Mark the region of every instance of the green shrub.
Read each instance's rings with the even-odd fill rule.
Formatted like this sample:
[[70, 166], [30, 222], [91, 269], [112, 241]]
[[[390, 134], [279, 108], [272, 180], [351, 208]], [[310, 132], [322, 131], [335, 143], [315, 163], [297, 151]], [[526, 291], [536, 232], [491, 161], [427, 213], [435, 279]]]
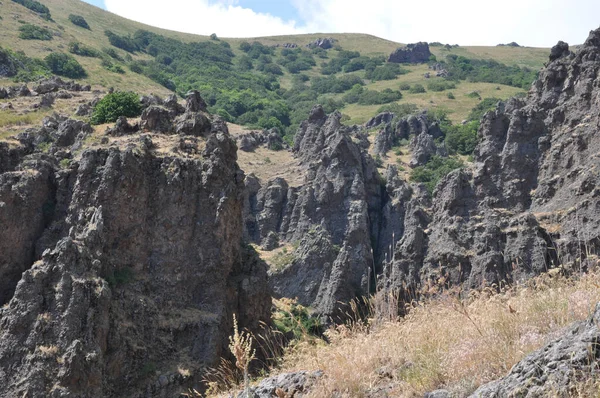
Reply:
[[451, 82], [442, 80], [439, 80], [435, 81], [428, 82], [427, 89], [431, 91], [438, 92], [444, 91], [448, 89], [452, 89], [457, 88], [455, 84]]
[[130, 117], [138, 117], [141, 113], [141, 105], [139, 97], [137, 94], [130, 92], [115, 92], [102, 98], [95, 107], [91, 119], [92, 124], [98, 124], [114, 122], [121, 116]]
[[472, 154], [478, 142], [478, 136], [477, 134], [479, 126], [479, 121], [474, 121], [461, 125], [454, 125], [450, 126], [445, 129], [446, 136], [445, 140], [450, 153], [457, 153], [463, 155], [468, 155]]
[[485, 98], [474, 107], [471, 111], [468, 117], [468, 120], [473, 121], [480, 121], [484, 114], [496, 108], [497, 103], [501, 101], [501, 99], [491, 97], [493, 98]]
[[454, 170], [464, 167], [463, 161], [451, 157], [445, 158], [437, 156], [433, 156], [429, 162], [425, 165], [414, 168], [410, 176], [410, 180], [416, 182], [424, 183], [428, 191], [432, 193], [440, 180]]
[[409, 92], [412, 94], [425, 93], [426, 91], [423, 85], [419, 84], [415, 84], [410, 88]]
[[38, 80], [43, 77], [47, 77], [51, 75], [51, 72], [44, 61], [39, 59], [26, 56], [24, 52], [14, 52], [10, 50], [4, 50], [0, 49], [0, 59], [5, 57], [1, 56], [6, 55], [6, 60], [5, 64], [8, 63], [13, 62], [16, 67], [17, 72], [14, 77], [14, 81], [19, 82], [29, 82]]
[[29, 9], [39, 14], [44, 18], [51, 21], [51, 16], [48, 7], [35, 0], [11, 0], [14, 2], [20, 4]]
[[121, 36], [116, 34], [109, 30], [105, 30], [105, 34], [108, 38], [111, 45], [131, 53], [138, 51], [140, 49], [138, 44], [134, 39], [129, 36]]
[[124, 60], [118, 52], [113, 48], [103, 48], [103, 50], [101, 50], [112, 58], [121, 62], [125, 61]]
[[86, 29], [91, 30], [89, 25], [85, 19], [82, 16], [78, 15], [70, 14], [68, 18], [75, 25]]
[[400, 83], [399, 89], [402, 91], [407, 91], [411, 89], [411, 88], [410, 84], [406, 83], [402, 83], [401, 85]]
[[52, 32], [45, 28], [30, 24], [25, 24], [19, 27], [19, 38], [26, 40], [42, 40], [47, 41], [52, 40], [53, 36]]
[[70, 53], [85, 57], [98, 57], [100, 56], [99, 52], [92, 48], [81, 43], [77, 42], [71, 42], [69, 45], [68, 49]]
[[365, 77], [373, 81], [392, 80], [396, 79], [400, 75], [405, 74], [409, 72], [407, 69], [401, 68], [399, 64], [393, 63], [387, 63], [383, 65], [375, 67], [374, 69], [366, 71]]
[[67, 54], [61, 53], [52, 53], [45, 57], [46, 64], [51, 71], [56, 74], [62, 76], [76, 79], [86, 77], [86, 73], [84, 69], [78, 62], [75, 58]]
[[409, 115], [416, 113], [419, 107], [415, 104], [409, 103], [403, 103], [401, 104], [395, 103], [393, 104], [384, 105], [377, 110], [377, 113], [390, 112], [394, 113], [396, 118], [402, 118]]
[[466, 96], [470, 98], [481, 99], [481, 97], [478, 91], [473, 91], [466, 94]]
[[289, 312], [281, 310], [274, 314], [273, 321], [275, 328], [286, 335], [292, 334], [294, 338], [299, 339], [306, 335], [321, 336], [325, 329], [319, 317], [313, 317], [309, 312], [307, 308], [292, 301]]
[[455, 97], [453, 93], [452, 92], [448, 92], [447, 94], [447, 98], [453, 100], [455, 99]]

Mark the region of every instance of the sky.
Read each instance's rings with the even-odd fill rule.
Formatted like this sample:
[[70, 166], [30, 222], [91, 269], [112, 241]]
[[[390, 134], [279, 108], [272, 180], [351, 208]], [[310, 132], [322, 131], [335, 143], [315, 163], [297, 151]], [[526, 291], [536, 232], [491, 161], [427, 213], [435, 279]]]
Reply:
[[162, 28], [205, 35], [215, 33], [221, 37], [250, 37], [307, 33], [366, 33], [398, 42], [407, 43], [422, 41], [467, 45], [493, 45], [515, 41], [521, 45], [539, 47], [550, 47], [560, 40], [573, 44], [581, 44], [587, 38], [589, 31], [600, 27], [600, 0], [506, 0], [499, 2], [480, 0], [371, 0], [365, 1], [341, 0], [84, 0], [127, 18]]

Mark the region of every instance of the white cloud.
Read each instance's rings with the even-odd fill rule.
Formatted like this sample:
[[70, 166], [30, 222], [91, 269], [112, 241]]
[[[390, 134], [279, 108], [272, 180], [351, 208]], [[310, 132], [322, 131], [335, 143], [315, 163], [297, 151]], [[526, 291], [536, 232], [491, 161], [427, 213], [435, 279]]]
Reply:
[[337, 0], [292, 0], [301, 15], [308, 23], [308, 30], [324, 32], [352, 32], [367, 33], [404, 43], [419, 41], [439, 41], [445, 43], [468, 45], [492, 45], [514, 41], [531, 46], [551, 46], [561, 39], [575, 44], [583, 42], [591, 29], [597, 28], [599, 23], [596, 16], [600, 14], [600, 2], [596, 0], [506, 0], [499, 2], [476, 0], [379, 0], [359, 1]]
[[280, 18], [264, 13], [258, 13], [250, 9], [239, 6], [237, 0], [223, 0], [219, 1], [197, 0], [104, 0], [107, 10], [124, 17], [154, 26], [177, 31], [207, 35], [214, 33], [223, 37], [249, 37], [292, 34], [300, 32], [294, 21], [284, 21]]
[[551, 46], [561, 39], [573, 44], [584, 42], [589, 30], [599, 27], [595, 17], [600, 14], [600, 1], [594, 0], [555, 0], [505, 0], [501, 2], [493, 2], [478, 0], [430, 0], [426, 1], [404, 0], [279, 0], [292, 2], [297, 11], [296, 18], [286, 21], [273, 15], [257, 12], [239, 5], [239, 0], [104, 0], [108, 10], [128, 18], [163, 28], [206, 35], [215, 33], [223, 37], [250, 37], [314, 32], [331, 33], [353, 32], [370, 34], [400, 42], [433, 41], [465, 45], [492, 45], [513, 41], [530, 46]]

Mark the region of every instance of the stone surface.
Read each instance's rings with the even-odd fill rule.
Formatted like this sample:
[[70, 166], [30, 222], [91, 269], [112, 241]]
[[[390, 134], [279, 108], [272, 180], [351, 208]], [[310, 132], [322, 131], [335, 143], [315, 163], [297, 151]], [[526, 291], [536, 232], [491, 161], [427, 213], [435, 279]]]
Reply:
[[563, 336], [549, 343], [544, 347], [530, 354], [512, 368], [508, 375], [498, 380], [482, 386], [469, 397], [474, 398], [518, 397], [531, 398], [535, 397], [556, 396], [564, 397], [573, 396], [572, 386], [583, 377], [596, 378], [599, 372], [600, 344], [600, 304], [598, 304], [594, 314], [586, 321], [577, 323], [568, 329]]
[[388, 62], [399, 63], [423, 63], [428, 62], [432, 54], [431, 54], [428, 43], [424, 42], [417, 42], [419, 43], [409, 44], [405, 47], [399, 48], [392, 53], [388, 58]]
[[[0, 397], [157, 397], [176, 396], [201, 380], [203, 367], [216, 365], [226, 351], [234, 313], [238, 314], [240, 325], [256, 331], [260, 322], [269, 322], [271, 305], [266, 266], [252, 249], [242, 243], [243, 173], [236, 164], [236, 145], [217, 117], [204, 137], [181, 136], [185, 142], [196, 140], [197, 152], [157, 150], [151, 136], [128, 137], [127, 144], [95, 145], [74, 157], [71, 150], [81, 145], [90, 128], [86, 123], [58, 116], [46, 118], [42, 126], [18, 134], [19, 145], [0, 142], [0, 328]], [[192, 377], [177, 369], [188, 369]]]
[[[251, 388], [250, 395], [254, 398], [271, 398], [279, 396], [275, 393], [279, 390], [285, 394], [285, 396], [300, 398], [304, 396], [319, 378], [323, 377], [323, 372], [319, 371], [310, 372], [305, 371], [290, 373], [285, 373], [272, 377], [267, 378], [261, 381], [258, 386]], [[241, 392], [236, 398], [246, 398], [245, 392]]]

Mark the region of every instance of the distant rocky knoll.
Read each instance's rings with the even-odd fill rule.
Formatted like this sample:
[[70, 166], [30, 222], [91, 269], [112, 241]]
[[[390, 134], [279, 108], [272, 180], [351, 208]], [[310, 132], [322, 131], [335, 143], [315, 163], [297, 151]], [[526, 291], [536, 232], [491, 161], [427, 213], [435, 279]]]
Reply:
[[432, 54], [431, 54], [428, 43], [424, 42], [417, 42], [419, 43], [409, 44], [405, 47], [399, 48], [392, 53], [388, 58], [388, 62], [399, 63], [423, 63], [428, 62]]
[[23, 132], [14, 139], [0, 143], [0, 375], [0, 397], [125, 397], [174, 396], [201, 375], [204, 366], [215, 365], [227, 346], [227, 337], [232, 329], [232, 313], [237, 313], [243, 327], [256, 328], [260, 321], [269, 321], [271, 300], [267, 284], [266, 266], [242, 242], [243, 173], [236, 164], [236, 148], [224, 122], [206, 113], [200, 95], [190, 92], [186, 108], [170, 100], [146, 107], [140, 126], [122, 120], [99, 140], [88, 124], [63, 117], [47, 118], [43, 126]]

